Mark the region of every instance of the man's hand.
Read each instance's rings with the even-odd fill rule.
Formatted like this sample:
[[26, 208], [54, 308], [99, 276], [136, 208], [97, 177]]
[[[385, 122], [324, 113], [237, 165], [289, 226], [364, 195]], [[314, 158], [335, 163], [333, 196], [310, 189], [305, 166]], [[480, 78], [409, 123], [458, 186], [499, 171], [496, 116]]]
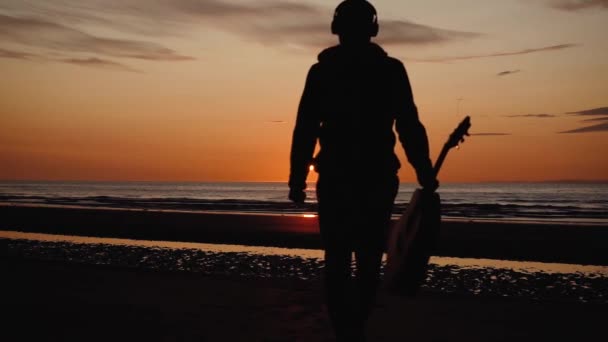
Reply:
[[302, 189], [290, 189], [288, 199], [297, 204], [303, 204], [306, 198], [306, 194], [304, 190]]
[[424, 191], [435, 192], [439, 186], [439, 182], [435, 177], [430, 174], [426, 174], [424, 175], [420, 175], [418, 180]]

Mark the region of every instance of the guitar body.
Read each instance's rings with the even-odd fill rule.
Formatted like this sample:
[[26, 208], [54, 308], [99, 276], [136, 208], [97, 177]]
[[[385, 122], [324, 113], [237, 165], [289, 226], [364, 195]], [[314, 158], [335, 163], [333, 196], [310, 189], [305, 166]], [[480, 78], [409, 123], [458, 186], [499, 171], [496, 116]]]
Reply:
[[389, 236], [387, 256], [387, 263], [385, 273], [385, 285], [389, 292], [409, 296], [415, 295], [426, 277], [429, 260], [438, 239], [441, 221], [440, 216], [440, 196], [436, 193], [428, 193], [418, 188], [413, 194], [405, 212], [393, 226]]
[[[390, 233], [387, 248], [387, 263], [385, 273], [385, 286], [389, 292], [410, 296], [414, 296], [425, 279], [429, 260], [438, 240], [441, 222], [440, 199], [438, 193], [417, 189], [412, 196], [406, 210], [393, 227]], [[458, 126], [450, 136], [444, 146], [434, 166], [435, 175], [437, 175], [450, 149], [455, 147], [464, 141], [464, 136], [469, 135], [468, 131], [471, 125], [468, 115]]]

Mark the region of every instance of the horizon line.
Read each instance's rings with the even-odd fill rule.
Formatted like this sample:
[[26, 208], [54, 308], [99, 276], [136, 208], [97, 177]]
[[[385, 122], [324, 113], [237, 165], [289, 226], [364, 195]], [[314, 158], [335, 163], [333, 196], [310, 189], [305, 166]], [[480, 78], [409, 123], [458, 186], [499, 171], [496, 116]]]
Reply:
[[[287, 184], [288, 180], [274, 181], [261, 181], [241, 180], [219, 181], [197, 180], [97, 180], [89, 179], [85, 180], [71, 179], [0, 179], [0, 182], [44, 182], [49, 183], [54, 182], [58, 183], [63, 182], [78, 183], [76, 182], [89, 183], [283, 183]], [[440, 181], [440, 188], [442, 184], [470, 184], [493, 183], [584, 183], [595, 184], [608, 183], [608, 179], [557, 179], [553, 180], [501, 180], [467, 181]], [[400, 181], [400, 184], [414, 184], [418, 185], [418, 183], [413, 181]], [[306, 182], [310, 184], [314, 184], [317, 182], [312, 180]]]

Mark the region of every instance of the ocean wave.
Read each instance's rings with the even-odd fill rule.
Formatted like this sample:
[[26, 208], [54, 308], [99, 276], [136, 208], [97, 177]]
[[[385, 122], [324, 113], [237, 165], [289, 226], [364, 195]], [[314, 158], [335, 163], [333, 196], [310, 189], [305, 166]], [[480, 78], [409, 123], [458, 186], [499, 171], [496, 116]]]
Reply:
[[[233, 212], [246, 212], [280, 214], [295, 213], [316, 213], [318, 204], [313, 200], [299, 206], [287, 201], [279, 201], [236, 199], [209, 199], [177, 197], [171, 198], [130, 198], [111, 196], [94, 196], [76, 197], [54, 196], [28, 196], [0, 195], [0, 203], [11, 203], [41, 205], [120, 208], [150, 210], [218, 211]], [[466, 218], [507, 219], [564, 220], [608, 223], [608, 211], [605, 203], [590, 205], [586, 202], [579, 205], [572, 201], [560, 204], [548, 203], [521, 202], [505, 203], [464, 203], [459, 200], [455, 202], [443, 199], [442, 204], [442, 213], [443, 217]], [[406, 210], [408, 203], [396, 203], [393, 210], [393, 215], [398, 215]], [[357, 206], [355, 200], [352, 206]]]

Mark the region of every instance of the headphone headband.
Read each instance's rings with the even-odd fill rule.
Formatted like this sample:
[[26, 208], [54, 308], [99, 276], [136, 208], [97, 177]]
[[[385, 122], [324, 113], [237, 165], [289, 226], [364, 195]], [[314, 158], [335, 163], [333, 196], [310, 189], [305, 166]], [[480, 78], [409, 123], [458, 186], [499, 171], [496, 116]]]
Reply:
[[364, 0], [345, 0], [337, 6], [334, 15], [331, 26], [332, 34], [339, 35], [346, 34], [350, 31], [352, 31], [355, 25], [360, 26], [362, 32], [366, 32], [371, 37], [377, 36], [379, 29], [377, 12], [373, 5]]

